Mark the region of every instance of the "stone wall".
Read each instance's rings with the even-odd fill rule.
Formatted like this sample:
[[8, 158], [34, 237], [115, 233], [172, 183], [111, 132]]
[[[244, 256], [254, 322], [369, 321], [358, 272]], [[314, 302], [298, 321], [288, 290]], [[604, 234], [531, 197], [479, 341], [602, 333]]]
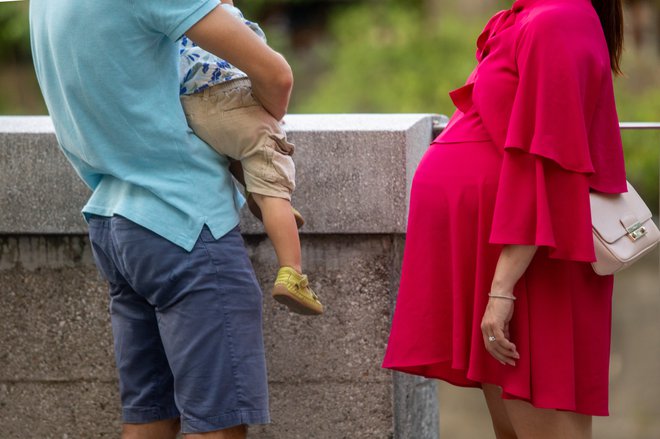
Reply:
[[[327, 306], [327, 313], [319, 319], [292, 315], [266, 295], [264, 299], [265, 335], [271, 394], [272, 425], [253, 428], [251, 437], [259, 439], [390, 439], [438, 439], [465, 439], [493, 437], [480, 392], [441, 384], [439, 391], [439, 410], [435, 382], [384, 371], [379, 367], [386, 341], [397, 286], [405, 231], [407, 198], [412, 174], [429, 142], [435, 117], [428, 115], [301, 115], [287, 117], [287, 132], [297, 147], [298, 187], [293, 202], [308, 221], [301, 233], [304, 260], [313, 286]], [[0, 439], [51, 438], [63, 439], [116, 438], [120, 427], [117, 382], [113, 361], [106, 289], [92, 262], [85, 225], [78, 213], [88, 194], [58, 150], [49, 118], [0, 117], [0, 358]], [[646, 439], [660, 437], [660, 344], [657, 340], [660, 305], [660, 284], [657, 253], [617, 277], [614, 306], [611, 376], [611, 417], [594, 419], [595, 437], [602, 439]], [[247, 247], [264, 291], [268, 291], [277, 265], [273, 251], [259, 224], [246, 214], [241, 221]]]
[[[273, 424], [252, 429], [251, 437], [281, 439], [398, 438], [437, 439], [438, 415], [435, 383], [391, 373], [380, 369], [397, 282], [405, 231], [407, 196], [413, 170], [431, 139], [433, 117], [429, 115], [328, 115], [324, 116], [288, 116], [286, 125], [290, 138], [297, 146], [298, 188], [293, 202], [307, 220], [301, 234], [303, 258], [313, 286], [328, 309], [323, 317], [312, 318], [291, 314], [265, 294], [264, 303], [265, 331]], [[119, 405], [105, 287], [93, 264], [85, 227], [79, 212], [88, 194], [60, 153], [48, 118], [0, 118], [0, 271], [0, 438], [110, 438], [119, 436]], [[264, 291], [268, 292], [276, 269], [275, 254], [257, 222], [245, 214], [242, 225], [248, 250]]]

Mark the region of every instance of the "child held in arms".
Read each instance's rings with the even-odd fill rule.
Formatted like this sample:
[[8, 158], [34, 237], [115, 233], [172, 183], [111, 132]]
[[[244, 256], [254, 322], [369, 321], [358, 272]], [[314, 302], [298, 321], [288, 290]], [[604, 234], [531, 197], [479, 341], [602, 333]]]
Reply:
[[[291, 205], [291, 195], [295, 187], [295, 166], [291, 157], [295, 146], [288, 141], [279, 121], [264, 108], [253, 96], [250, 80], [244, 72], [220, 58], [204, 50], [185, 36], [180, 40], [180, 87], [181, 101], [189, 125], [198, 136], [221, 154], [228, 156], [231, 160], [230, 170], [236, 179], [245, 186], [248, 207], [257, 218], [263, 221], [265, 230], [273, 244], [280, 266], [272, 292], [274, 299], [286, 305], [290, 310], [301, 314], [318, 315], [323, 313], [323, 306], [309, 286], [307, 276], [302, 273], [301, 251], [298, 229], [305, 221]], [[242, 21], [265, 42], [265, 36], [258, 24], [247, 20], [231, 0], [223, 0], [220, 6]]]

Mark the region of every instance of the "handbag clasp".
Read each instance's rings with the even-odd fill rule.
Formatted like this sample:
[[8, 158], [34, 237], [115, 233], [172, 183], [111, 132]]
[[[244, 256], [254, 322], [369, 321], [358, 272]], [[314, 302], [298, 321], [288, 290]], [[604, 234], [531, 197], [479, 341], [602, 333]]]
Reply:
[[646, 235], [647, 231], [645, 227], [644, 227], [641, 223], [637, 222], [631, 226], [627, 227], [626, 230], [629, 237], [632, 241], [635, 241], [645, 235]]

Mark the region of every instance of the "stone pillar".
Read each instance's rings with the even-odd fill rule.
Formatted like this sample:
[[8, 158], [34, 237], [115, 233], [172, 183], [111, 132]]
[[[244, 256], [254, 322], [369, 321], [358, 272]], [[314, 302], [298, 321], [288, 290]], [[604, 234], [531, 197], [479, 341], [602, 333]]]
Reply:
[[[297, 188], [293, 201], [307, 221], [301, 232], [304, 263], [313, 286], [328, 309], [323, 317], [305, 317], [288, 313], [268, 295], [276, 268], [275, 254], [260, 225], [245, 213], [242, 224], [247, 247], [264, 291], [265, 334], [271, 394], [272, 425], [250, 429], [252, 438], [322, 439], [363, 438], [431, 439], [438, 437], [438, 411], [435, 383], [382, 370], [380, 364], [385, 347], [397, 288], [407, 215], [408, 193], [414, 170], [431, 139], [433, 115], [288, 115], [285, 125], [291, 140], [296, 144]], [[85, 225], [78, 213], [89, 193], [58, 150], [50, 119], [43, 117], [0, 117], [0, 254], [0, 423], [3, 437], [117, 437], [120, 413], [105, 288], [93, 265]]]

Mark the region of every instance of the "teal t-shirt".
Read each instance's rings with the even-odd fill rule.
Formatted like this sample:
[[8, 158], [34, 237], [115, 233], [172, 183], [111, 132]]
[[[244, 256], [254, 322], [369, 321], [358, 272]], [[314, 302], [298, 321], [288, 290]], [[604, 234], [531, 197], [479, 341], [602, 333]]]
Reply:
[[226, 158], [218, 154], [196, 136], [188, 126], [180, 103], [178, 69], [179, 57], [177, 40], [194, 24], [217, 6], [219, 0], [120, 0], [97, 2], [73, 0], [30, 0], [31, 41], [36, 73], [62, 150], [80, 176], [93, 191], [82, 213], [105, 216], [121, 215], [151, 230], [187, 250], [192, 249], [205, 223], [217, 239], [239, 224], [238, 210], [242, 202], [228, 171]]

